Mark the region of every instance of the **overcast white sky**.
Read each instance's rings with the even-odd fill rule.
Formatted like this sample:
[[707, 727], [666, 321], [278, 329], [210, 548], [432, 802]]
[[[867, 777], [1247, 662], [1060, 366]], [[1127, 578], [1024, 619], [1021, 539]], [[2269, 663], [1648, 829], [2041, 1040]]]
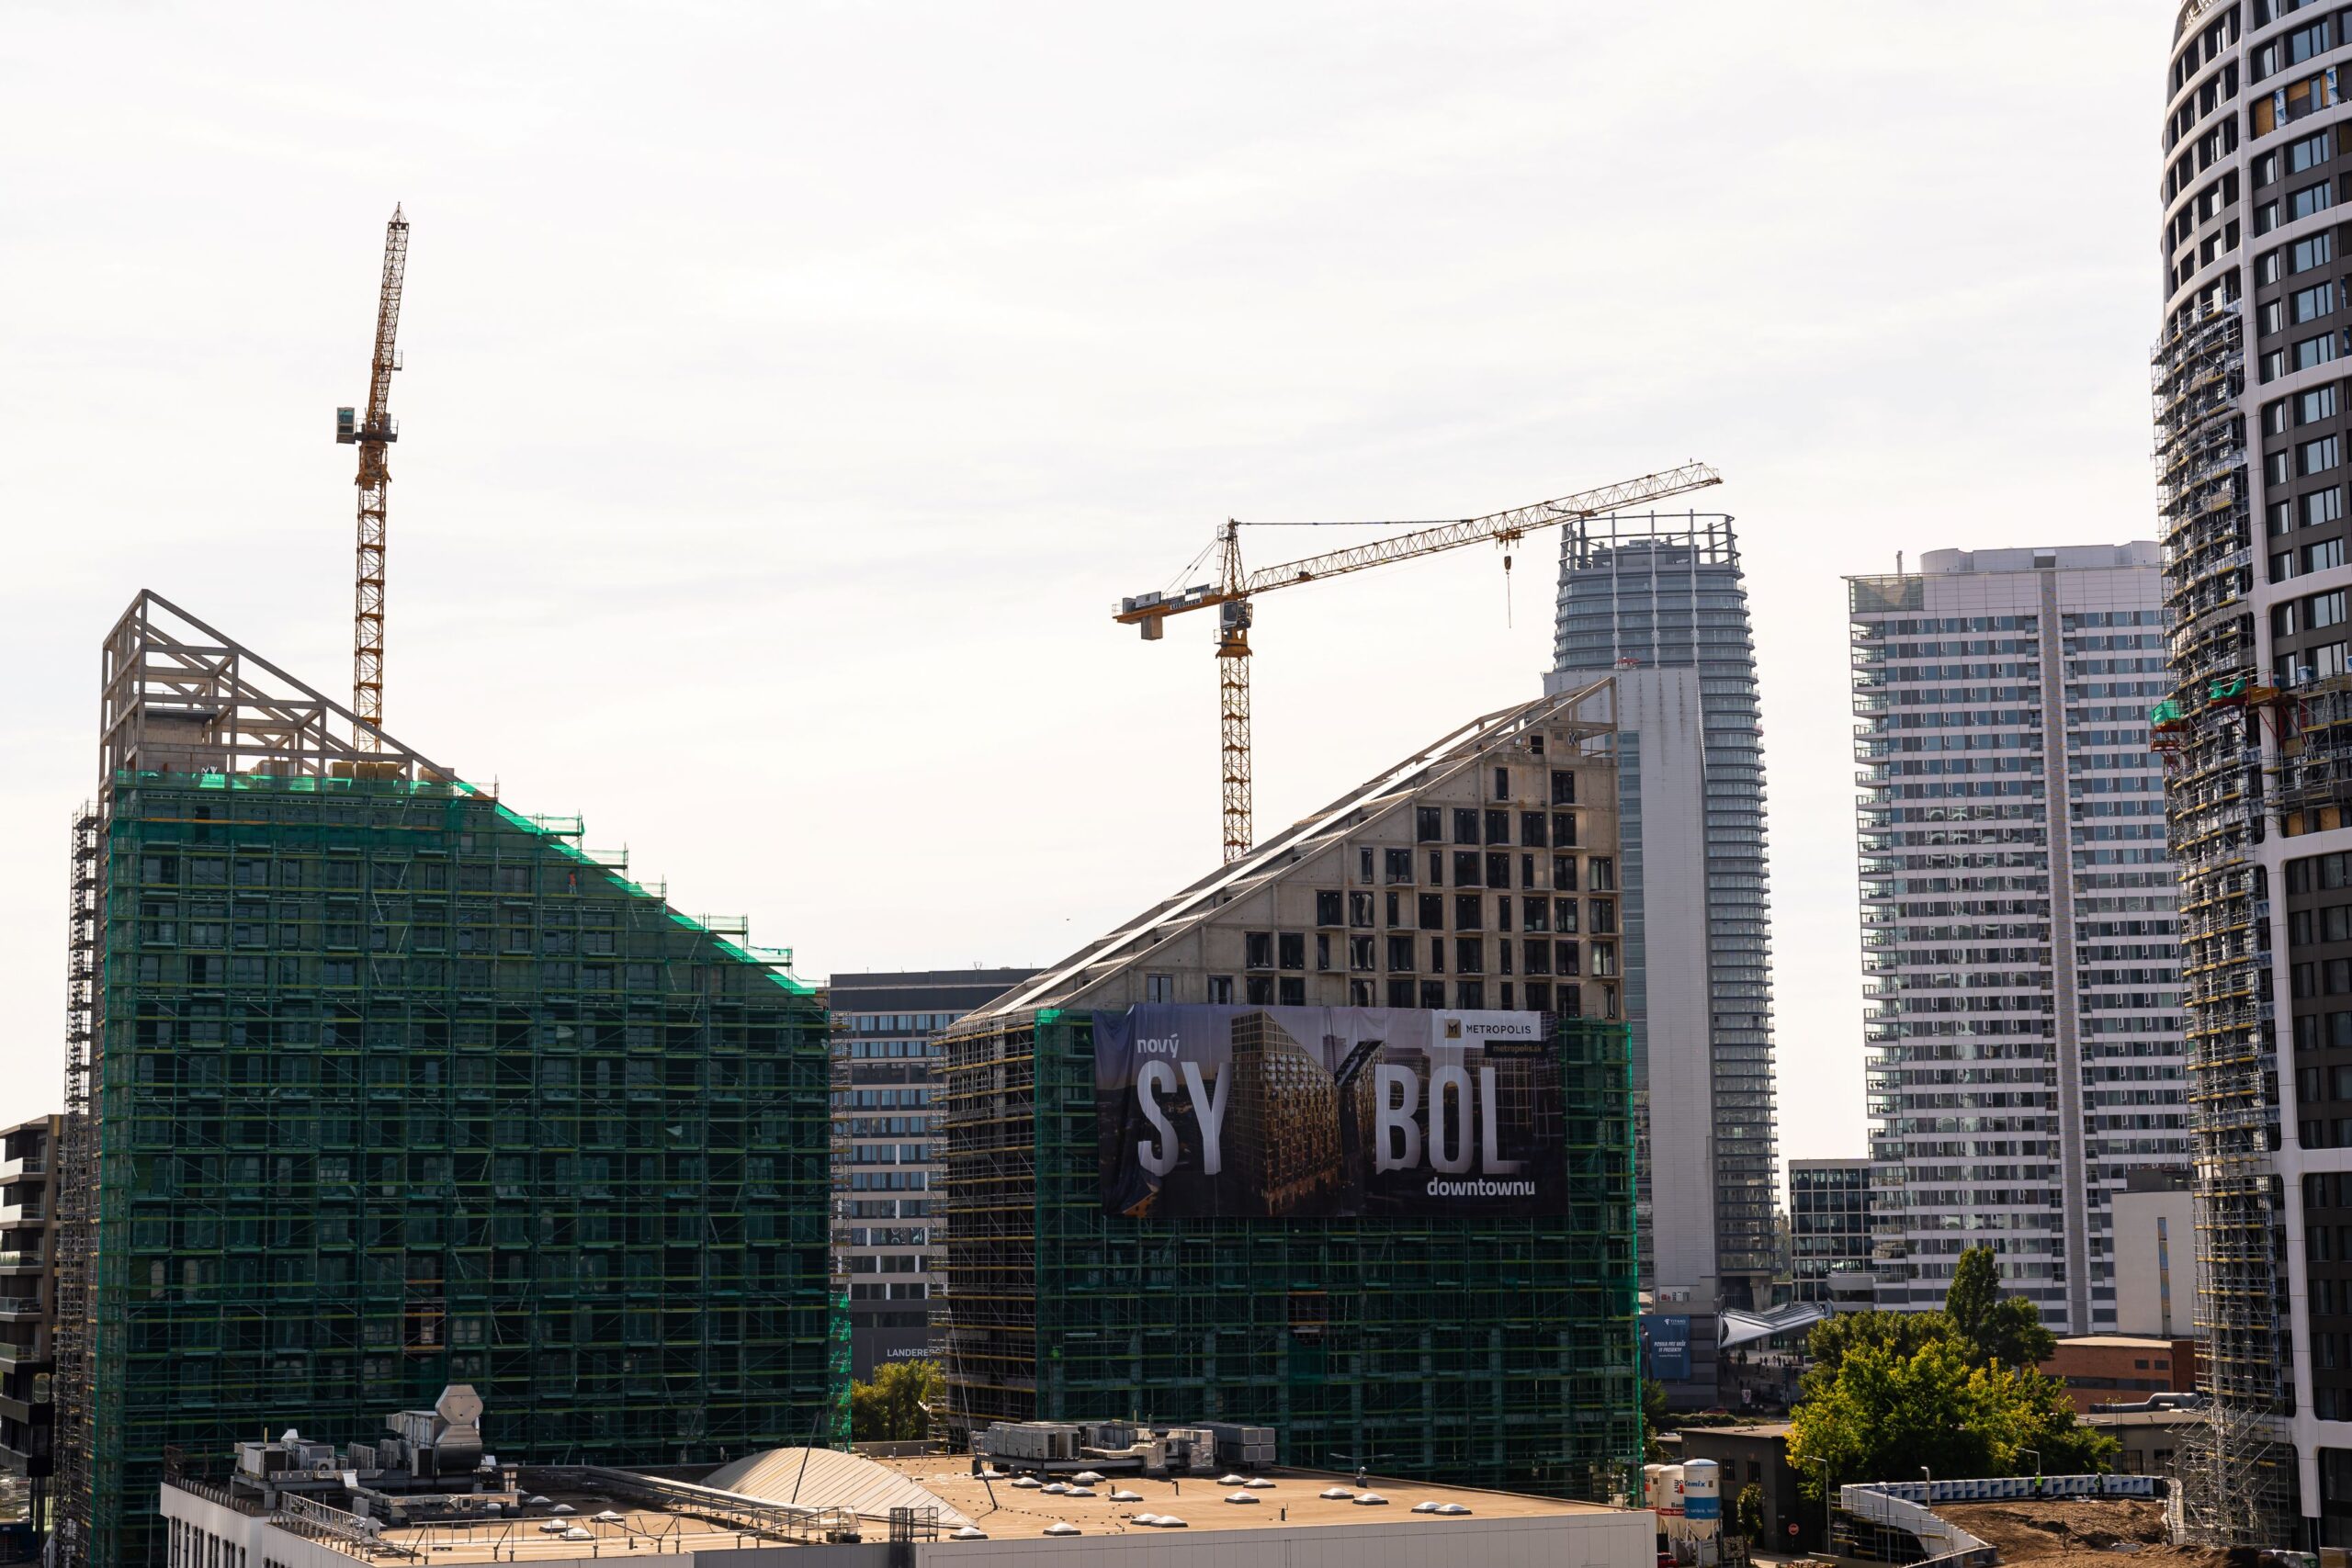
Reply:
[[[1413, 517], [1484, 513], [1702, 457], [1729, 481], [1701, 501], [1740, 516], [1761, 658], [1773, 865], [1783, 1154], [1860, 1154], [1864, 1134], [1843, 572], [1891, 569], [1896, 549], [2114, 541], [2151, 533], [2146, 348], [2154, 329], [2156, 130], [2172, 6], [2162, 0], [1632, 0], [1493, 4], [870, 5], [140, 6], [17, 3], [0, 73], [0, 659], [10, 671], [0, 781], [0, 1118], [50, 1110], [59, 1094], [66, 818], [93, 787], [96, 641], [135, 591], [150, 586], [336, 694], [347, 690], [353, 452], [332, 442], [334, 407], [361, 401], [383, 221], [399, 199], [414, 223], [393, 459], [387, 728], [532, 811], [577, 812], [691, 912], [750, 913], [754, 940], [797, 947], [802, 971], [1048, 962], [1216, 863], [1215, 677], [1204, 623], [1148, 647], [1106, 619], [1117, 596], [1169, 583], [1224, 516]], [[1525, 552], [1512, 589], [1484, 548], [1266, 600], [1256, 639], [1259, 823], [1283, 824], [1468, 716], [1534, 694], [1549, 654], [1553, 556]]]

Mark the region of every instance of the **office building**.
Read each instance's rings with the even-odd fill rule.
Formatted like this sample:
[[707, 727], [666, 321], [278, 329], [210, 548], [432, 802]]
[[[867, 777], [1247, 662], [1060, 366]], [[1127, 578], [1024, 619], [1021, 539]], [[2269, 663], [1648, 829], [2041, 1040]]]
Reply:
[[2175, 10], [2163, 99], [2157, 265], [2165, 299], [2151, 365], [2173, 682], [2158, 721], [2166, 756], [2172, 840], [2182, 878], [2199, 1248], [2196, 1322], [2211, 1403], [2203, 1429], [2180, 1455], [2186, 1520], [2200, 1539], [2259, 1547], [2352, 1544], [2352, 1267], [2315, 1249], [2352, 1221], [2343, 1148], [2352, 1143], [2352, 1012], [2346, 1012], [2340, 870], [2352, 792], [2347, 744], [2345, 462], [2352, 424], [2341, 363], [2351, 345], [2342, 285], [2351, 233], [2338, 220], [2352, 188], [2352, 107], [2345, 90], [2346, 18], [2336, 10], [2278, 0], [2190, 0]]
[[28, 1516], [36, 1529], [45, 1528], [53, 1463], [52, 1346], [55, 1320], [55, 1255], [51, 1238], [54, 1213], [50, 1170], [58, 1132], [58, 1116], [37, 1117], [0, 1131], [0, 1465], [28, 1480]]
[[1270, 1428], [1273, 1461], [1592, 1498], [1621, 1489], [1639, 1446], [1628, 1040], [1622, 1022], [1615, 789], [1605, 680], [1466, 724], [953, 1026], [944, 1041], [950, 1439], [999, 1422], [1096, 1420], [1106, 1411], [1159, 1427], [1225, 1422]]
[[935, 1207], [941, 1156], [935, 1111], [937, 1034], [956, 1019], [1035, 973], [1033, 968], [837, 974], [828, 987], [832, 1054], [832, 1171], [835, 1269], [848, 1301], [853, 1376], [867, 1382], [880, 1363], [933, 1355], [941, 1285], [936, 1268], [944, 1219]]
[[66, 1213], [60, 1264], [61, 1542], [66, 1562], [116, 1568], [163, 1559], [155, 1501], [166, 1453], [214, 1454], [266, 1419], [309, 1431], [377, 1428], [390, 1407], [428, 1405], [447, 1383], [472, 1383], [508, 1417], [501, 1459], [718, 1458], [762, 1445], [846, 1436], [846, 1339], [837, 1345], [827, 1253], [827, 1045], [822, 1005], [780, 951], [750, 947], [741, 921], [695, 920], [585, 848], [578, 818], [532, 816], [394, 739], [164, 600], [142, 592], [105, 641], [98, 799], [77, 826], [75, 887], [91, 887], [95, 919], [75, 922], [74, 973], [96, 976], [71, 1037], [60, 1190], [97, 1195]]
[[1860, 804], [1858, 811], [1879, 1305], [1899, 1311], [1940, 1308], [1962, 1251], [1990, 1247], [2007, 1291], [2036, 1303], [2046, 1325], [2063, 1335], [2113, 1331], [2117, 1311], [2111, 1201], [2138, 1168], [2186, 1165], [2188, 1156], [2175, 874], [2165, 849], [2161, 766], [2151, 749], [2147, 707], [2167, 689], [2158, 547], [2147, 544], [1926, 553], [1914, 573], [1849, 579]]
[[1692, 515], [1580, 518], [1566, 527], [1550, 692], [1566, 690], [1609, 674], [1614, 678], [1623, 816], [1625, 1003], [1635, 1050], [1642, 1284], [1657, 1312], [1691, 1317], [1692, 1378], [1668, 1390], [1677, 1408], [1717, 1403], [1712, 1351], [1720, 1311], [1770, 1309], [1776, 1264], [1775, 1199], [1778, 1190], [1763, 769], [1756, 669], [1736, 536], [1728, 516]]
[[1795, 1159], [1789, 1162], [1789, 1219], [1791, 1236], [1792, 1300], [1798, 1303], [1823, 1303], [1865, 1310], [1873, 1304], [1874, 1280], [1870, 1190], [1870, 1161], [1866, 1158]]

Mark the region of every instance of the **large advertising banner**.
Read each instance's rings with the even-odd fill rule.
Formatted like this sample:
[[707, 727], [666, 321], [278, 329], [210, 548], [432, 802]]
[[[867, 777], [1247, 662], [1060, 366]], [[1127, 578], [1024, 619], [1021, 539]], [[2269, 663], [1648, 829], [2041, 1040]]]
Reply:
[[1358, 1215], [1550, 1215], [1565, 1212], [1564, 1108], [1555, 1056], [1535, 1012], [1150, 1004], [1093, 1016], [1102, 1194], [1106, 1210], [1135, 1217], [1330, 1217]]

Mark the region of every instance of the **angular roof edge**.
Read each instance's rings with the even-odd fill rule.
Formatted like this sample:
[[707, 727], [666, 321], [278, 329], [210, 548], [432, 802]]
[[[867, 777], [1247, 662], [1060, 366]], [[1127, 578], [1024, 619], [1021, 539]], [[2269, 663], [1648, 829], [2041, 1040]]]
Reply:
[[[1204, 919], [1225, 901], [1218, 897], [1286, 865], [1291, 852], [1326, 833], [1342, 817], [1463, 766], [1528, 728], [1573, 713], [1613, 682], [1606, 675], [1577, 687], [1489, 713], [1462, 725], [1252, 849], [1248, 854], [1193, 884], [970, 1015], [964, 1022], [998, 1018], [1053, 1004], [1056, 998], [1096, 982], [1119, 963], [1136, 959], [1182, 927]], [[1611, 719], [1591, 720], [1596, 732], [1612, 728]]]

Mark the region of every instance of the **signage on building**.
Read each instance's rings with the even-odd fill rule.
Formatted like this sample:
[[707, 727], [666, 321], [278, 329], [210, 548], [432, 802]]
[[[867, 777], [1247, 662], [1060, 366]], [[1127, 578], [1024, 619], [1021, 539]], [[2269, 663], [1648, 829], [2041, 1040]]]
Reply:
[[1392, 1214], [1553, 1214], [1565, 1211], [1564, 1111], [1555, 1055], [1536, 1012], [1148, 1004], [1093, 1016], [1102, 1193], [1106, 1210], [1136, 1217], [1321, 1217]]
[[1649, 1375], [1661, 1382], [1687, 1381], [1690, 1378], [1690, 1317], [1686, 1315], [1645, 1315], [1640, 1318], [1640, 1329], [1649, 1365]]

